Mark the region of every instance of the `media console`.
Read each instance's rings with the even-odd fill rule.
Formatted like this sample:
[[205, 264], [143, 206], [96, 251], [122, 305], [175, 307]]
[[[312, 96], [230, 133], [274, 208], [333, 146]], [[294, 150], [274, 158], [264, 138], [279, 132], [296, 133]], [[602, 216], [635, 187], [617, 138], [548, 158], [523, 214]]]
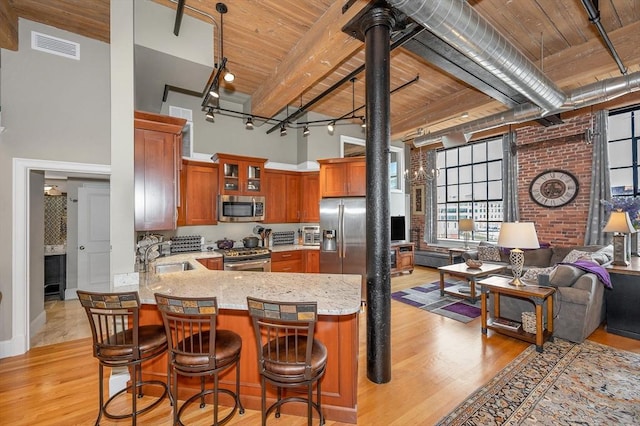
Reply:
[[414, 243], [397, 242], [391, 244], [390, 254], [391, 256], [391, 275], [397, 275], [406, 272], [412, 273], [414, 269]]

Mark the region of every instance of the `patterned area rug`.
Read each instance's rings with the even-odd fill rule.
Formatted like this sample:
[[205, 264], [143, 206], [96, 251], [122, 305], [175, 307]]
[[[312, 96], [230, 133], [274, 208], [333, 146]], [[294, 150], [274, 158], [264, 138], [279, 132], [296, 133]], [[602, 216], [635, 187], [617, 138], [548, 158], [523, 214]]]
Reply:
[[622, 351], [589, 341], [579, 344], [575, 344], [555, 338], [555, 342], [544, 343], [544, 353], [537, 353], [534, 345], [529, 347], [487, 384], [476, 391], [447, 416], [440, 420], [439, 425], [640, 425], [640, 354]]
[[[447, 295], [440, 297], [439, 281], [392, 293], [391, 297], [395, 300], [423, 309], [427, 311], [466, 323], [480, 316], [480, 302], [479, 300], [474, 304], [463, 299]], [[468, 288], [468, 284], [463, 281], [450, 280], [445, 280], [445, 287], [464, 287]]]

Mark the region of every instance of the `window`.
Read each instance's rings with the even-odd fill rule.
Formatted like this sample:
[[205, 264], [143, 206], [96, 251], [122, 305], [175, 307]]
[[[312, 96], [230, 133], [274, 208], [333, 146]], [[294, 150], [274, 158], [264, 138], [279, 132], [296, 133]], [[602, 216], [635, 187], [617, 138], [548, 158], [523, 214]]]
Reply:
[[488, 140], [440, 151], [437, 154], [437, 167], [440, 171], [437, 181], [437, 240], [464, 240], [464, 236], [458, 230], [458, 219], [474, 218], [475, 228], [470, 239], [477, 241], [497, 241], [500, 225], [503, 219], [502, 170], [502, 137]]
[[609, 166], [612, 196], [640, 196], [639, 179], [640, 150], [638, 144], [640, 140], [640, 105], [635, 107], [611, 112], [608, 121], [608, 146]]

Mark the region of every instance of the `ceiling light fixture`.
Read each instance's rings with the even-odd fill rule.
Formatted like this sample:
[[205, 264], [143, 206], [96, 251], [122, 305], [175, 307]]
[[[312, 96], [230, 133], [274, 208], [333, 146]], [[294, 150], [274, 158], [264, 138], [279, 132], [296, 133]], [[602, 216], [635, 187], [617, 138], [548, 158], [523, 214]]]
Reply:
[[280, 136], [283, 137], [287, 135], [287, 130], [284, 122], [281, 126], [280, 131]]
[[206, 114], [206, 118], [207, 120], [212, 122], [214, 121], [214, 117], [213, 108], [208, 108], [208, 110]]
[[252, 117], [248, 117], [246, 121], [245, 128], [245, 129], [249, 130], [253, 130], [254, 128], [253, 119]]
[[308, 125], [305, 125], [303, 131], [303, 137], [307, 137], [310, 133], [310, 130]]
[[327, 126], [327, 130], [330, 132], [333, 132], [335, 128], [334, 125], [335, 127], [335, 121], [331, 121]]
[[[228, 11], [227, 7], [224, 3], [218, 2], [220, 3], [216, 3], [216, 11], [220, 13], [220, 56], [224, 58], [224, 53], [223, 24], [223, 17]], [[229, 71], [226, 67], [226, 62], [225, 65], [220, 67], [224, 73], [223, 77], [226, 82], [233, 82], [235, 78], [235, 75]]]

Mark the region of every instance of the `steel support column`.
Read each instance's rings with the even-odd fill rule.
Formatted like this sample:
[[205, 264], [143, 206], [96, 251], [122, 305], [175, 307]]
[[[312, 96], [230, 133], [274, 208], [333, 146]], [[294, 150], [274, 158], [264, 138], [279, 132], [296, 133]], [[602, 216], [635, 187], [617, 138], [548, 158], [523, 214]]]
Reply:
[[390, 35], [395, 21], [390, 8], [383, 5], [371, 8], [363, 17], [361, 25], [365, 38], [366, 111], [367, 134], [366, 141], [367, 209], [366, 213], [367, 227], [367, 311], [367, 376], [373, 383], [385, 383], [391, 381], [390, 280], [390, 216], [389, 183], [390, 122]]

